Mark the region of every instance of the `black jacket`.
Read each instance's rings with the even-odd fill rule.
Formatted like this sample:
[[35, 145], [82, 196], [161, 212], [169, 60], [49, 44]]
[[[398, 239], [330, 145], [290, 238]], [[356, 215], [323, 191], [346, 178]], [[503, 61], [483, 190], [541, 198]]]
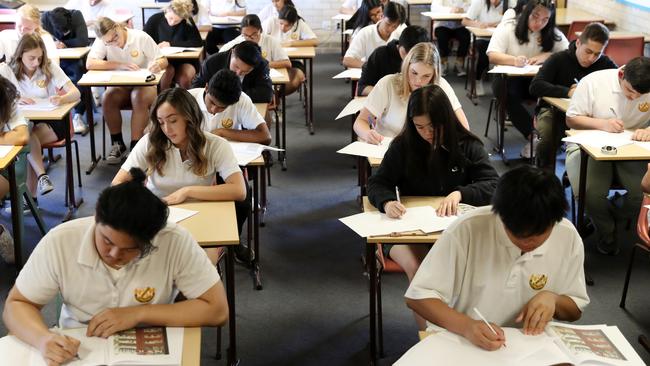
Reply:
[[[498, 174], [489, 161], [489, 156], [480, 142], [471, 138], [464, 138], [459, 142], [460, 150], [466, 160], [465, 167], [452, 167], [447, 171], [433, 172], [419, 171], [415, 174], [407, 176], [406, 163], [406, 144], [398, 137], [392, 142], [379, 167], [369, 180], [368, 189], [368, 199], [379, 211], [384, 212], [383, 207], [387, 201], [396, 200], [395, 187], [399, 187], [400, 194], [404, 196], [445, 196], [456, 190], [460, 191], [462, 196], [461, 202], [476, 206], [489, 205], [497, 184]], [[436, 180], [440, 182], [436, 187]], [[438, 179], [433, 178], [436, 174]]]
[[[242, 89], [251, 99], [255, 103], [267, 103], [272, 100], [273, 92], [271, 79], [269, 75], [270, 70], [267, 61], [263, 59], [252, 71], [243, 78], [242, 85]], [[232, 49], [225, 52], [216, 53], [207, 58], [202, 64], [199, 72], [194, 79], [191, 86], [193, 88], [204, 88], [212, 76], [218, 71], [222, 69], [228, 69], [232, 53]]]
[[383, 77], [390, 74], [394, 74], [400, 72], [402, 60], [398, 50], [398, 40], [393, 40], [386, 45], [376, 48], [369, 57], [362, 67], [362, 72], [361, 77], [358, 82], [358, 95], [360, 95], [364, 87], [369, 86], [374, 86]]
[[65, 34], [65, 30], [56, 28], [54, 24], [53, 17], [58, 15], [51, 11], [45, 12], [42, 17], [42, 24], [44, 29], [52, 35], [55, 39], [64, 43], [68, 48], [79, 47], [84, 47], [89, 45], [88, 33], [86, 24], [82, 13], [78, 10], [68, 10], [70, 15], [67, 27], [70, 31]]
[[144, 32], [148, 33], [156, 43], [169, 42], [171, 46], [178, 47], [201, 47], [203, 43], [200, 33], [193, 21], [182, 20], [180, 23], [172, 27], [169, 24], [164, 16], [164, 11], [153, 15], [148, 19], [144, 27]]
[[[616, 68], [616, 64], [605, 55], [603, 55], [593, 64], [587, 68], [582, 67], [579, 63], [576, 56], [576, 43], [574, 40], [567, 49], [556, 53], [550, 56], [544, 63], [532, 81], [529, 90], [531, 95], [538, 97], [548, 96], [547, 97], [567, 98], [571, 85], [575, 84], [575, 79], [580, 80], [585, 76], [595, 71], [607, 69]], [[546, 106], [546, 103], [541, 104]]]

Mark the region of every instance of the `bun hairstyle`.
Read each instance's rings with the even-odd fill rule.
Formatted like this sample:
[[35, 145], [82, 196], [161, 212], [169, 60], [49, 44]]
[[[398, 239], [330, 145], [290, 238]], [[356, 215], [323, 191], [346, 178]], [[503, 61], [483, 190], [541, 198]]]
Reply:
[[129, 172], [133, 179], [104, 189], [99, 195], [95, 209], [95, 219], [96, 223], [108, 226], [115, 230], [125, 233], [136, 241], [140, 254], [141, 259], [155, 249], [151, 243], [154, 238], [166, 225], [168, 214], [168, 208], [165, 203], [143, 185], [146, 179], [145, 173], [140, 168], [132, 168]]
[[192, 18], [194, 6], [191, 0], [172, 0], [167, 8], [172, 11], [181, 18], [188, 20]]

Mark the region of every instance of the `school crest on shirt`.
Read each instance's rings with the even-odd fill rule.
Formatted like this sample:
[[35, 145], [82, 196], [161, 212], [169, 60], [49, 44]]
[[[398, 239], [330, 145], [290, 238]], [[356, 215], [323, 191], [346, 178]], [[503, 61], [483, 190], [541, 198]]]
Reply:
[[299, 35], [296, 33], [292, 33], [290, 37], [293, 40], [298, 40]]
[[155, 288], [149, 287], [145, 287], [143, 288], [138, 288], [134, 289], [134, 297], [138, 302], [143, 304], [148, 303], [154, 299], [155, 295]]
[[266, 51], [262, 51], [262, 57], [266, 59], [268, 55]]
[[534, 290], [540, 290], [544, 288], [547, 282], [548, 277], [544, 274], [531, 274], [530, 278], [529, 279], [529, 283], [530, 287]]
[[134, 58], [138, 57], [139, 53], [139, 51], [137, 50], [132, 50], [130, 53], [131, 57]]
[[36, 85], [40, 88], [45, 88], [47, 85], [46, 81], [42, 79], [43, 80], [38, 80], [36, 83]]
[[650, 109], [650, 104], [647, 102], [643, 102], [638, 105], [638, 109], [640, 112], [644, 112], [644, 113], [649, 111]]
[[221, 120], [221, 124], [223, 128], [229, 129], [233, 127], [233, 120], [229, 118], [228, 118]]

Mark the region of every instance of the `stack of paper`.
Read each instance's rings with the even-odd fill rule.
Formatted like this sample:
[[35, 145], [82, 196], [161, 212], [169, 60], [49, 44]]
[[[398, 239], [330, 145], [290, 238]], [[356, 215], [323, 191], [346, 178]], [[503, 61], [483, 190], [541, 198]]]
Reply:
[[15, 146], [11, 145], [0, 145], [0, 159], [5, 157], [13, 148]]
[[349, 79], [356, 80], [360, 79], [362, 71], [362, 69], [360, 68], [350, 68], [334, 76], [333, 79]]
[[280, 78], [282, 77], [282, 73], [278, 70], [274, 68], [271, 68], [270, 71], [270, 78], [272, 79], [276, 78]]
[[399, 219], [388, 218], [385, 214], [378, 212], [367, 212], [338, 219], [343, 223], [362, 237], [377, 236], [413, 231], [420, 231], [423, 233], [430, 233], [442, 231], [448, 227], [451, 223], [457, 219], [457, 216], [441, 217], [436, 214], [435, 210], [430, 206], [422, 206], [418, 207], [409, 207], [404, 215]]
[[18, 109], [22, 111], [51, 111], [57, 108], [57, 106], [53, 104], [46, 98], [32, 98], [35, 102], [35, 104], [17, 104]]
[[230, 145], [240, 166], [244, 166], [248, 164], [261, 156], [262, 151], [266, 150], [279, 151], [283, 151], [283, 149], [273, 147], [254, 143], [234, 142], [230, 142]]
[[200, 51], [201, 47], [192, 48], [190, 47], [173, 47], [169, 46], [171, 47], [166, 47], [160, 48], [161, 53], [165, 56], [167, 56], [188, 51], [193, 52]]
[[541, 65], [528, 65], [521, 67], [502, 65], [497, 65], [487, 73], [498, 74], [512, 74], [516, 75], [535, 74], [539, 71]]
[[618, 147], [634, 143], [631, 139], [633, 133], [630, 131], [625, 131], [621, 133], [612, 133], [599, 130], [587, 130], [568, 137], [563, 138], [562, 141], [570, 143], [575, 143], [581, 145], [591, 146], [596, 148], [600, 148], [604, 146], [609, 146]]
[[353, 99], [352, 99], [339, 114], [335, 119], [336, 120], [337, 120], [343, 117], [355, 114], [361, 110], [364, 106], [367, 97], [357, 97]]
[[344, 154], [367, 157], [383, 159], [384, 156], [393, 138], [384, 137], [384, 140], [378, 145], [371, 144], [364, 142], [356, 141], [337, 151], [337, 153]]

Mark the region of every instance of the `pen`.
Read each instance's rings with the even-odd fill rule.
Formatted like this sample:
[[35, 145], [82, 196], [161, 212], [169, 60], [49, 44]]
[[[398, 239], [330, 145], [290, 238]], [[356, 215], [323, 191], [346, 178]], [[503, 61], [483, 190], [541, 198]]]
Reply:
[[612, 107], [610, 107], [610, 110], [613, 114], [615, 118], [617, 118], [617, 114], [614, 108]]
[[376, 123], [372, 116], [370, 115], [368, 115], [368, 122], [371, 129], [375, 129], [376, 127]]
[[399, 189], [396, 185], [395, 188], [395, 190], [397, 202], [401, 203], [401, 201]]
[[580, 81], [576, 78], [574, 78], [575, 83], [578, 84], [579, 82]]
[[[477, 315], [489, 328], [494, 334], [498, 336], [498, 334], [495, 330], [491, 325], [484, 317], [476, 307], [473, 308], [474, 311]], [[504, 344], [504, 348], [506, 346], [505, 342]]]

